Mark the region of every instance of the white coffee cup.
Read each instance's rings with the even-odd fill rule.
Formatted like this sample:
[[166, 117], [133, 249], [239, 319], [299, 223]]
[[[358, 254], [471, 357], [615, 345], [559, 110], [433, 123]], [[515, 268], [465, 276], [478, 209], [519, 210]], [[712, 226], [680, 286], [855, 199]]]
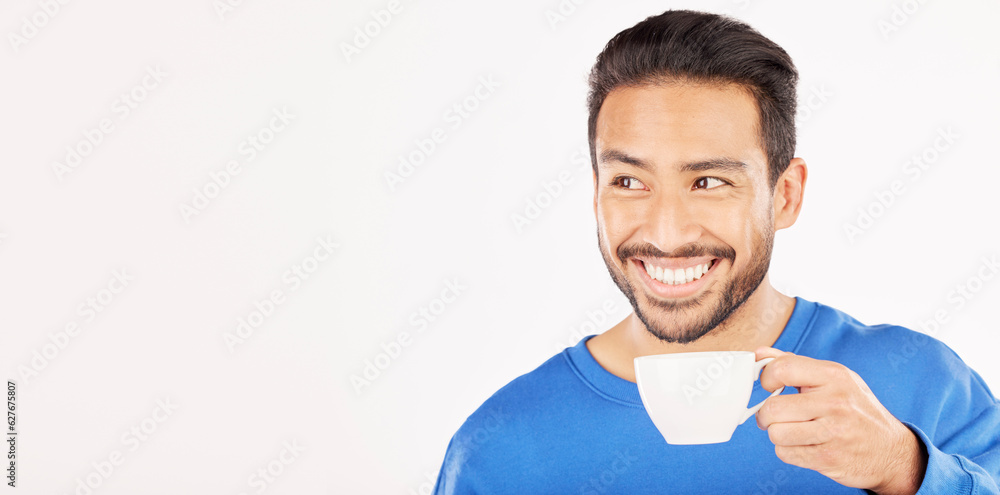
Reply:
[[[755, 353], [746, 351], [719, 351], [715, 352], [695, 352], [642, 356], [634, 359], [636, 379], [641, 398], [647, 412], [667, 443], [681, 445], [729, 442], [736, 428], [757, 412], [767, 399], [747, 409], [753, 385], [762, 370], [773, 358], [755, 361]], [[767, 398], [773, 397], [784, 391], [782, 386]]]

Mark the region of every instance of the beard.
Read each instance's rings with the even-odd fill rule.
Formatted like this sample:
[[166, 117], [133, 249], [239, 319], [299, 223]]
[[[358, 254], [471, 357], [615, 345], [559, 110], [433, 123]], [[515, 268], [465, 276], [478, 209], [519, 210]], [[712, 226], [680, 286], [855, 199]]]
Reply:
[[727, 280], [717, 283], [691, 299], [680, 301], [663, 300], [643, 294], [644, 305], [638, 302], [634, 286], [624, 274], [623, 267], [629, 266], [631, 257], [638, 256], [660, 258], [710, 256], [717, 258], [716, 264], [728, 258], [732, 270], [735, 265], [735, 250], [728, 246], [709, 246], [697, 244], [686, 244], [668, 254], [651, 245], [620, 245], [616, 253], [620, 266], [611, 259], [610, 249], [605, 249], [605, 241], [598, 226], [599, 248], [612, 279], [630, 302], [636, 314], [649, 333], [664, 342], [686, 344], [696, 341], [716, 329], [755, 292], [768, 272], [773, 246], [774, 231], [765, 228], [754, 231], [754, 254], [747, 267], [737, 272], [732, 272]]

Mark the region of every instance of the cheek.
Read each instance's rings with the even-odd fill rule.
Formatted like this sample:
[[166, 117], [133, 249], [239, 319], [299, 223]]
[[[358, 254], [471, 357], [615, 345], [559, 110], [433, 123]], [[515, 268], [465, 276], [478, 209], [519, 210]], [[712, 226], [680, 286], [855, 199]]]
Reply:
[[605, 237], [613, 245], [617, 244], [615, 240], [619, 237], [626, 234], [629, 229], [634, 228], [635, 218], [641, 218], [641, 213], [618, 202], [608, 201], [598, 203], [597, 213], [599, 221], [599, 227], [602, 231]]
[[737, 250], [753, 251], [760, 237], [762, 230], [769, 227], [768, 223], [773, 210], [773, 204], [765, 195], [755, 194], [752, 198], [748, 198], [729, 209], [725, 222], [729, 237], [736, 242], [742, 242], [741, 246], [732, 246]]
[[703, 219], [704, 234], [714, 239], [713, 243], [722, 242], [736, 251], [738, 264], [743, 262], [738, 259], [747, 257], [747, 253], [753, 253], [761, 227], [760, 214], [746, 204], [731, 204], [723, 207], [714, 208], [711, 214]]
[[760, 249], [759, 245], [763, 238], [765, 230], [769, 228], [768, 221], [768, 212], [760, 209], [748, 209], [740, 214], [741, 223], [739, 236], [733, 239], [739, 238], [743, 244], [739, 246], [732, 246], [737, 250], [755, 256]]

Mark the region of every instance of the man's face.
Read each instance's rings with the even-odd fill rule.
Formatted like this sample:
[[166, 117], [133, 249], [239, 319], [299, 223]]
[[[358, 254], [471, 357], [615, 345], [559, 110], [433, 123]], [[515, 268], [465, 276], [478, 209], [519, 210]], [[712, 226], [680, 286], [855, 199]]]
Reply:
[[679, 83], [615, 89], [607, 97], [598, 114], [595, 145], [599, 168], [595, 183], [595, 210], [600, 251], [612, 277], [650, 333], [666, 342], [688, 343], [699, 339], [725, 320], [753, 294], [767, 273], [773, 241], [774, 213], [765, 152], [759, 138], [757, 106], [752, 96], [739, 86]]

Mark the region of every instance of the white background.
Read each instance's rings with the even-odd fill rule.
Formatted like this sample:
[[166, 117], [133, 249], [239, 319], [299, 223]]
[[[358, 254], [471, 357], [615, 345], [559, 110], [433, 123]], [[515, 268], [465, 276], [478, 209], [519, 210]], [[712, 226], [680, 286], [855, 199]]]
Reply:
[[[562, 2], [401, 1], [401, 9], [359, 52], [347, 57], [343, 50], [388, 2], [250, 1], [221, 14], [211, 0], [159, 2], [96, 1], [68, 3], [51, 17], [35, 0], [0, 5], [2, 133], [0, 184], [0, 368], [18, 387], [18, 493], [72, 494], [89, 475], [99, 494], [258, 493], [260, 468], [280, 472], [265, 485], [267, 494], [428, 493], [452, 432], [495, 390], [596, 328], [601, 331], [628, 314], [628, 303], [611, 282], [597, 249], [590, 169], [586, 156], [586, 75], [596, 55], [615, 33], [671, 6], [730, 12], [787, 49], [801, 73], [798, 154], [810, 165], [804, 207], [796, 226], [777, 234], [771, 276], [778, 289], [846, 311], [866, 324], [893, 323], [915, 328], [941, 310], [949, 319], [936, 334], [998, 390], [996, 311], [1000, 281], [978, 279], [983, 257], [999, 255], [996, 135], [1000, 134], [1000, 36], [995, 28], [1000, 6], [992, 0], [911, 3], [893, 17], [904, 2]], [[224, 338], [275, 289], [286, 297], [242, 343], [230, 347]], [[106, 117], [115, 125], [72, 171], [59, 176], [52, 167]], [[399, 184], [390, 187], [385, 176], [439, 127], [446, 138]], [[266, 128], [275, 108], [295, 116], [253, 159], [239, 152], [246, 139]], [[512, 221], [564, 171], [572, 178], [520, 232]], [[422, 332], [410, 316], [433, 303], [453, 279], [465, 288]], [[861, 235], [849, 238], [844, 226], [858, 221], [860, 207], [880, 213]], [[905, 191], [879, 212], [875, 193], [901, 180]], [[222, 190], [208, 184], [233, 159], [243, 168]], [[181, 215], [198, 189], [216, 196], [195, 216]], [[918, 178], [905, 172], [908, 159], [926, 152], [935, 158]], [[351, 379], [377, 360], [384, 367], [370, 384], [355, 388]], [[283, 274], [304, 263], [316, 270], [294, 290]], [[447, 111], [472, 96], [472, 110], [456, 129]], [[108, 302], [113, 271], [124, 270], [134, 279]], [[324, 236], [339, 245], [325, 261], [308, 260]], [[949, 295], [959, 283], [979, 290], [960, 307]], [[137, 89], [149, 67], [167, 74], [153, 89]], [[122, 92], [145, 97], [124, 119], [120, 110]], [[92, 320], [78, 307], [92, 297], [107, 302]], [[410, 340], [392, 359], [378, 354], [404, 333]], [[941, 151], [929, 152], [940, 130], [959, 135]], [[473, 97], [482, 77], [500, 84], [481, 101]], [[107, 477], [98, 471], [116, 451], [122, 460]], [[71, 322], [80, 325], [74, 337], [59, 337]], [[11, 41], [27, 29], [26, 44]]]

